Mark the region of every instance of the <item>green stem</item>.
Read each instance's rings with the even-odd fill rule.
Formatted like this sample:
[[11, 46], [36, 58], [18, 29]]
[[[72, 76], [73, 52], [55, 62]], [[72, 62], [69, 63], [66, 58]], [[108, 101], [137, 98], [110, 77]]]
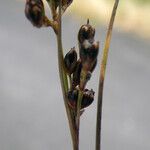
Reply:
[[67, 93], [68, 91], [68, 85], [67, 74], [65, 72], [64, 68], [64, 64], [63, 57], [64, 59], [63, 52], [62, 42], [61, 27], [61, 0], [59, 2], [59, 11], [58, 28], [57, 40], [58, 48], [58, 59], [59, 73], [61, 84], [63, 96], [65, 106], [68, 119], [70, 129], [72, 140], [73, 146], [73, 150], [78, 150], [77, 143], [78, 143], [76, 131], [75, 125], [75, 121], [74, 116], [71, 111], [68, 105]]
[[77, 108], [77, 113], [76, 120], [77, 134], [78, 146], [78, 150], [79, 148], [79, 135], [80, 131], [79, 133], [80, 129], [80, 113], [82, 100], [83, 94], [83, 93], [79, 88], [78, 95]]
[[83, 95], [83, 91], [86, 84], [86, 81], [87, 73], [83, 68], [81, 71], [80, 80], [80, 84], [78, 94], [77, 107], [76, 122], [77, 129], [78, 135], [77, 133], [78, 137], [78, 148], [79, 146], [79, 140], [80, 126], [80, 119], [81, 107]]
[[102, 113], [102, 108], [103, 92], [104, 83], [106, 68], [107, 62], [109, 49], [110, 45], [111, 38], [113, 26], [115, 18], [118, 5], [119, 1], [120, 0], [115, 0], [114, 6], [112, 11], [111, 18], [109, 24], [106, 38], [104, 47], [103, 51], [103, 55], [101, 65], [100, 64], [101, 68], [99, 82], [98, 100], [97, 107], [97, 115], [96, 132], [96, 143], [95, 150], [100, 150], [101, 148], [101, 129]]

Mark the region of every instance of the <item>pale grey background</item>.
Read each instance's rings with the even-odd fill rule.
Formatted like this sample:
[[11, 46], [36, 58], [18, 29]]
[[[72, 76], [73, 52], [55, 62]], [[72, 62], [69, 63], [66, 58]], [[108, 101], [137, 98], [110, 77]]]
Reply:
[[[56, 42], [52, 30], [44, 29], [36, 29], [28, 22], [24, 15], [24, 2], [13, 0], [0, 0], [0, 150], [71, 150], [71, 142], [60, 88], [57, 64]], [[116, 29], [113, 34], [113, 38], [110, 51], [105, 86], [103, 109], [102, 140], [102, 150], [150, 150], [150, 90], [150, 44], [134, 35], [130, 34], [121, 33], [119, 29]], [[93, 150], [95, 142], [96, 103], [96, 98], [95, 101], [84, 113], [81, 120], [81, 150]], [[79, 27], [86, 21], [79, 22], [74, 18], [65, 16], [63, 25], [64, 29], [64, 46], [67, 52], [72, 47], [77, 45], [77, 34]], [[88, 87], [97, 91], [99, 68], [97, 67], [89, 84]], [[97, 27], [97, 39], [100, 39], [102, 48], [103, 45], [106, 28], [102, 28], [98, 30], [99, 26]], [[101, 58], [101, 51], [98, 57]]]

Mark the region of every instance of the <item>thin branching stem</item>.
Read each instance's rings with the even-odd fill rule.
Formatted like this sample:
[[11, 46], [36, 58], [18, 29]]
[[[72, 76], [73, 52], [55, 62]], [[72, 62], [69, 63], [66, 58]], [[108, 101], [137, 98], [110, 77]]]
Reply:
[[95, 150], [101, 150], [101, 129], [102, 113], [102, 108], [103, 92], [104, 83], [106, 68], [107, 62], [109, 49], [110, 45], [111, 38], [113, 26], [115, 18], [118, 5], [119, 1], [120, 0], [115, 0], [114, 6], [112, 11], [111, 18], [109, 24], [107, 33], [104, 47], [103, 52], [103, 54], [102, 61], [100, 66], [101, 68], [99, 82], [98, 98], [97, 109], [97, 115], [96, 132], [96, 143]]

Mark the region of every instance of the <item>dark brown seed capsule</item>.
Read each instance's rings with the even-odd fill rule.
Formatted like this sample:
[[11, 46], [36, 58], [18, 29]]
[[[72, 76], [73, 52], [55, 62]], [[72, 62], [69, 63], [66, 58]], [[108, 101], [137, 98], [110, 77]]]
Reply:
[[84, 69], [89, 71], [93, 70], [93, 66], [94, 66], [97, 59], [98, 54], [99, 50], [99, 42], [93, 42], [88, 48], [83, 44], [80, 45], [80, 58], [82, 62], [82, 65]]
[[27, 18], [33, 25], [37, 27], [41, 27], [43, 25], [44, 17], [45, 17], [44, 6], [42, 0], [26, 0], [25, 13], [25, 14]]
[[78, 90], [74, 89], [76, 90], [72, 90], [68, 92], [68, 99], [69, 101], [68, 102], [69, 106], [73, 109], [75, 109], [77, 105], [78, 94]]
[[97, 59], [96, 58], [95, 62], [94, 62], [92, 67], [90, 71], [92, 73], [96, 67], [97, 63]]
[[74, 88], [78, 85], [80, 84], [80, 77], [82, 66], [81, 60], [78, 60], [77, 63], [75, 70], [75, 72], [73, 74], [73, 82], [72, 85], [73, 83], [72, 87]]
[[82, 103], [81, 107], [82, 109], [89, 106], [90, 105], [91, 105], [94, 100], [94, 96], [95, 92], [91, 89], [92, 90], [85, 89], [83, 96]]
[[81, 27], [78, 34], [78, 39], [79, 43], [81, 43], [85, 40], [90, 40], [91, 39], [92, 41], [95, 35], [95, 29], [89, 24], [89, 20], [88, 19], [87, 24], [81, 26]]
[[77, 54], [75, 50], [75, 48], [72, 48], [65, 56], [64, 61], [65, 67], [68, 74], [72, 74], [75, 70], [77, 63]]
[[[94, 100], [94, 93], [96, 93], [92, 90], [85, 89], [83, 95], [83, 97], [81, 105], [81, 109], [85, 109], [84, 108], [89, 106]], [[69, 91], [68, 94], [68, 101], [69, 99], [68, 103], [69, 105], [72, 109], [76, 109], [77, 105], [78, 94], [78, 90], [76, 88], [75, 90]]]

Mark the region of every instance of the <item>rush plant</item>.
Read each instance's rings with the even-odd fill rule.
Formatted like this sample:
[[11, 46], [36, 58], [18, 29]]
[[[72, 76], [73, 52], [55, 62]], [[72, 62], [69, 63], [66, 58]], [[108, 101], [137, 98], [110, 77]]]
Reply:
[[[95, 37], [95, 29], [90, 23], [88, 18], [87, 23], [81, 26], [78, 33], [78, 41], [79, 55], [77, 52], [75, 47], [71, 48], [69, 52], [65, 56], [63, 52], [62, 37], [62, 26], [61, 24], [62, 20], [62, 16], [74, 0], [46, 0], [50, 8], [52, 18], [50, 19], [46, 16], [43, 1], [41, 0], [26, 0], [25, 10], [25, 14], [27, 18], [32, 24], [34, 26], [38, 28], [45, 27], [50, 27], [54, 30], [57, 40], [58, 52], [57, 50], [58, 58], [58, 63], [59, 73], [62, 91], [65, 106], [69, 124], [70, 131], [72, 139], [73, 150], [79, 150], [79, 144], [80, 122], [80, 117], [85, 113], [85, 109], [94, 101], [94, 97], [95, 93], [92, 89], [87, 89], [86, 86], [87, 82], [89, 81], [96, 66], [98, 62], [98, 58], [97, 58], [99, 51], [99, 42], [95, 40], [94, 35]], [[102, 107], [103, 93], [105, 74], [106, 67], [111, 37], [113, 26], [114, 21], [119, 0], [115, 0], [114, 6], [112, 12], [109, 24], [103, 51], [103, 56], [100, 65], [99, 89], [97, 105], [97, 112], [96, 135], [96, 139], [95, 150], [100, 150], [101, 132]]]

